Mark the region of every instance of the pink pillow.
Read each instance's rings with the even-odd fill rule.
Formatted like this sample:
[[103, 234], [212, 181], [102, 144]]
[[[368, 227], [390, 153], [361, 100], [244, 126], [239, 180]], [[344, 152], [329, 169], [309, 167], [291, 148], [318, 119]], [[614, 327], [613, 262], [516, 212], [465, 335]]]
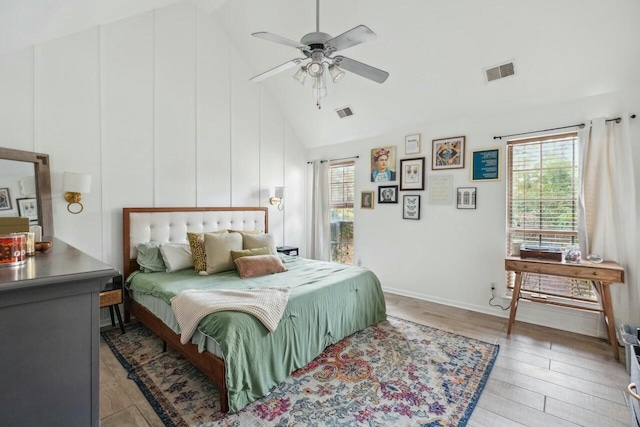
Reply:
[[237, 267], [240, 277], [244, 279], [245, 278], [257, 277], [269, 274], [278, 273], [287, 271], [278, 255], [257, 255], [255, 256], [247, 256], [238, 258], [234, 261]]

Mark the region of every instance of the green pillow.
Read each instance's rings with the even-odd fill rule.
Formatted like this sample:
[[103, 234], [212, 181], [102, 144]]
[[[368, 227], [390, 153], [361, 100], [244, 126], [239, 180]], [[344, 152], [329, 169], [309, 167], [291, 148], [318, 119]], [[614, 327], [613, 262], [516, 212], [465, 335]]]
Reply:
[[147, 273], [167, 270], [166, 269], [159, 247], [161, 245], [157, 242], [146, 242], [137, 245], [138, 256], [137, 257], [137, 262], [142, 272]]
[[239, 258], [248, 256], [265, 255], [271, 255], [271, 250], [266, 246], [264, 247], [256, 248], [252, 249], [248, 249], [235, 251], [231, 251], [231, 254], [234, 261]]

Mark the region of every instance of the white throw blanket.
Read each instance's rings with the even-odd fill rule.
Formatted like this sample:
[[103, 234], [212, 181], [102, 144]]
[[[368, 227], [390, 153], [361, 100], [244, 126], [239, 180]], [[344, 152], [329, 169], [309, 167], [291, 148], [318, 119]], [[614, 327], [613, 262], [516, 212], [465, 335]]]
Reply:
[[290, 288], [267, 288], [244, 290], [186, 290], [171, 299], [171, 306], [181, 330], [181, 343], [184, 344], [188, 342], [202, 319], [209, 314], [220, 311], [238, 311], [247, 313], [252, 315], [262, 322], [267, 329], [271, 332], [275, 331], [286, 308], [289, 296]]

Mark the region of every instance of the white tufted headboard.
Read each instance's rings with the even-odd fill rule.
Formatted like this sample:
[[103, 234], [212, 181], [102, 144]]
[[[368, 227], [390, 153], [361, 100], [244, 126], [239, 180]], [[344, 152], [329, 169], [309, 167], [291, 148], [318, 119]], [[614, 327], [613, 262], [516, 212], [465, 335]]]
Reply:
[[268, 209], [264, 207], [190, 207], [186, 208], [123, 208], [123, 261], [124, 277], [127, 277], [138, 268], [136, 260], [137, 256], [136, 246], [140, 243], [152, 241], [162, 243], [188, 243], [186, 232], [206, 232], [224, 229], [245, 230], [243, 231], [260, 230], [268, 233]]

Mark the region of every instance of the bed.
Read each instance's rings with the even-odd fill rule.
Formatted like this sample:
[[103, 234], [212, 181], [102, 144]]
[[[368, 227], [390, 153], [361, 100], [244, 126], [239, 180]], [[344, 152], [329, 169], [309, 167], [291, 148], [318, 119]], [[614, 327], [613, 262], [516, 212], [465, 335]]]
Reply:
[[[249, 403], [269, 393], [270, 389], [289, 376], [293, 371], [306, 365], [323, 351], [325, 347], [386, 318], [385, 304], [379, 281], [371, 271], [363, 268], [281, 255], [287, 272], [243, 280], [234, 271], [202, 276], [190, 269], [167, 273], [137, 273], [137, 245], [147, 242], [170, 243], [187, 243], [186, 232], [211, 232], [220, 230], [261, 231], [268, 232], [268, 209], [260, 207], [205, 207], [201, 208], [123, 208], [123, 242], [124, 274], [128, 279], [125, 295], [125, 321], [129, 323], [131, 314], [219, 386], [221, 412], [236, 412]], [[180, 340], [180, 329], [168, 303], [172, 297], [187, 289], [248, 289], [279, 286], [290, 288], [289, 300], [277, 329], [271, 333], [253, 316], [241, 312], [225, 311], [211, 314], [204, 318], [190, 341], [183, 345]]]

